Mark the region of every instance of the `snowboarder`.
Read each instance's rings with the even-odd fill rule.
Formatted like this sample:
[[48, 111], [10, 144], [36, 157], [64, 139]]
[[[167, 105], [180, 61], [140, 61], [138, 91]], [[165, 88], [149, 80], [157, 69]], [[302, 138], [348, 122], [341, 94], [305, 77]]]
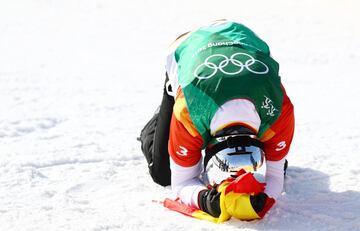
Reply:
[[[146, 125], [140, 135], [141, 147], [148, 163], [150, 174], [155, 182], [164, 186], [170, 185], [184, 205], [206, 212], [199, 216], [209, 216], [219, 221], [227, 220], [232, 216], [242, 220], [262, 218], [283, 191], [285, 157], [288, 153], [294, 133], [294, 117], [293, 106], [285, 91], [278, 74], [279, 64], [271, 57], [268, 45], [248, 28], [241, 24], [224, 20], [220, 20], [182, 35], [170, 46], [166, 62], [166, 78], [161, 105], [153, 117]], [[265, 171], [263, 180], [255, 175], [261, 170]]]

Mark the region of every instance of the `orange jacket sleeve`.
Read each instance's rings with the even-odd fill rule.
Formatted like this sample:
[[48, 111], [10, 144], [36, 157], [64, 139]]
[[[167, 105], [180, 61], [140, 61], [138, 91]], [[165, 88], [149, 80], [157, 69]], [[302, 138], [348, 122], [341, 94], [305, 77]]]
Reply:
[[294, 121], [295, 123], [293, 105], [290, 100], [286, 94], [285, 90], [283, 87], [284, 93], [284, 98], [282, 107], [282, 111], [280, 116], [277, 120], [264, 134], [261, 139], [264, 143], [264, 150], [266, 157], [266, 159], [272, 161], [276, 161], [281, 159], [285, 157], [289, 151], [291, 145], [294, 132]]
[[168, 150], [171, 158], [177, 164], [184, 167], [190, 167], [195, 165], [200, 160], [202, 155], [201, 151], [203, 143], [203, 140], [192, 122], [191, 118], [190, 118], [182, 92], [180, 92], [177, 97], [175, 103], [174, 108], [170, 126]]

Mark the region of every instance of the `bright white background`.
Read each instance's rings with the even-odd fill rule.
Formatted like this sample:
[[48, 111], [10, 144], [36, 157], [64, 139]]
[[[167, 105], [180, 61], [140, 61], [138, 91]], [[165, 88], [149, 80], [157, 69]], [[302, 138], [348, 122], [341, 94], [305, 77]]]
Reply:
[[[42, 230], [100, 231], [105, 230], [232, 230], [236, 228], [247, 230], [360, 230], [360, 108], [359, 97], [360, 33], [359, 20], [360, 4], [355, 0], [304, 0], [244, 1], [240, 0], [210, 1], [201, 0], [163, 1], [137, 0], [127, 1], [105, 0], [0, 0], [0, 228], [7, 231]], [[160, 102], [164, 71], [164, 51], [178, 34], [218, 18], [227, 18], [241, 22], [250, 27], [269, 44], [273, 55], [279, 61], [282, 79], [296, 110], [296, 134], [288, 157], [290, 165], [285, 184], [285, 191], [276, 205], [263, 220], [248, 222], [234, 220], [218, 225], [189, 218], [168, 210], [153, 201], [173, 196], [169, 188], [164, 188], [152, 183], [136, 137]]]

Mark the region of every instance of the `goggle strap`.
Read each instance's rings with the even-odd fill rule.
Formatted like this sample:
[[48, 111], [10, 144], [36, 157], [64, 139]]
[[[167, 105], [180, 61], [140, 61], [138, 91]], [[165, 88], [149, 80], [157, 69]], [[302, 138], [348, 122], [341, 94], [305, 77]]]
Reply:
[[260, 148], [263, 149], [264, 144], [260, 141], [257, 139], [252, 138], [248, 136], [230, 136], [224, 141], [220, 142], [216, 144], [210, 148], [206, 148], [205, 153], [204, 164], [205, 168], [210, 159], [219, 152], [227, 148], [231, 148], [247, 146], [255, 146]]

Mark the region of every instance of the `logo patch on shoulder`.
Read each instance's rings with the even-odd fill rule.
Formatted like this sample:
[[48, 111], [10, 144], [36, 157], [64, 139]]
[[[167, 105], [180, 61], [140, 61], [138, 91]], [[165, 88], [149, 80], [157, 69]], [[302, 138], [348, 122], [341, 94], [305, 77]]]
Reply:
[[272, 117], [275, 116], [275, 112], [279, 110], [275, 108], [273, 104], [273, 101], [271, 99], [264, 95], [265, 98], [263, 102], [262, 101], [262, 105], [261, 108], [267, 110], [266, 116], [267, 115]]

